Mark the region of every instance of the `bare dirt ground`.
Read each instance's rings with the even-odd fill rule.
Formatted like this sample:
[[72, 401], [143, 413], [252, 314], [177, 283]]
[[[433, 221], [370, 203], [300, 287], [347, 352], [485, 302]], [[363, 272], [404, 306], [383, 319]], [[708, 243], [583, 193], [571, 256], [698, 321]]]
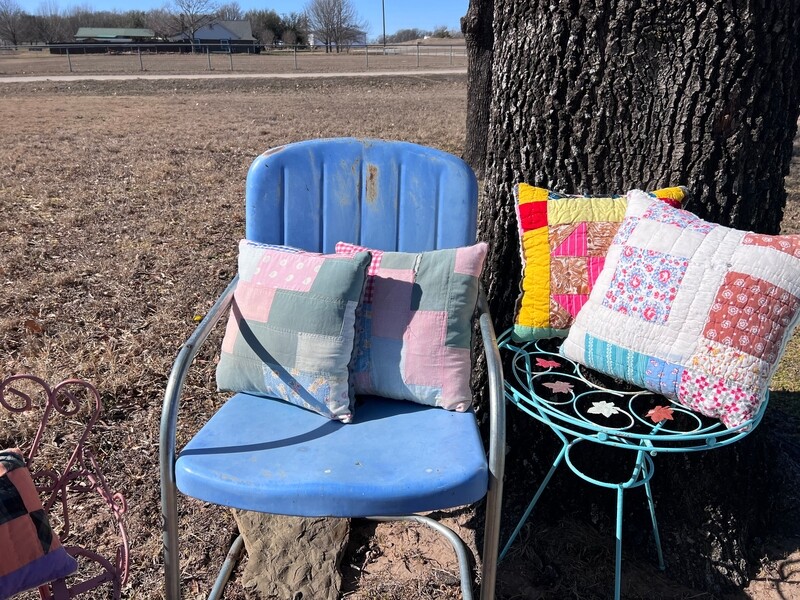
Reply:
[[[237, 240], [243, 235], [244, 176], [253, 158], [270, 147], [306, 138], [344, 136], [393, 138], [417, 142], [460, 154], [465, 138], [466, 77], [460, 76], [409, 76], [352, 80], [301, 80], [149, 81], [0, 84], [0, 205], [3, 217], [0, 221], [0, 350], [2, 375], [30, 371], [54, 383], [72, 375], [94, 382], [102, 393], [106, 413], [93, 441], [112, 487], [129, 497], [128, 524], [132, 541], [132, 572], [125, 598], [162, 598], [157, 444], [159, 416], [166, 378], [177, 350], [235, 272]], [[346, 597], [354, 599], [446, 599], [459, 597], [453, 552], [414, 528], [356, 523], [343, 564]], [[500, 598], [605, 598], [613, 575], [613, 544], [602, 536], [562, 522], [544, 524], [528, 535], [549, 539], [544, 546], [529, 539], [500, 566]], [[182, 499], [182, 566], [187, 598], [205, 597], [235, 527], [228, 511]], [[763, 567], [742, 597], [800, 599], [798, 568], [800, 542], [792, 516], [785, 531], [765, 541]], [[182, 444], [225, 399], [213, 391], [215, 353], [212, 345], [200, 355], [190, 380], [178, 435]], [[684, 589], [643, 560], [625, 557], [626, 598], [715, 598], [703, 590]], [[800, 354], [795, 343], [775, 380], [776, 389], [798, 392]], [[784, 230], [800, 231], [800, 174], [796, 168], [787, 184], [791, 192]], [[471, 510], [449, 514], [450, 522], [465, 527], [475, 516]], [[235, 577], [226, 592], [226, 599], [245, 597]], [[549, 566], [552, 556], [566, 557], [559, 574]]]

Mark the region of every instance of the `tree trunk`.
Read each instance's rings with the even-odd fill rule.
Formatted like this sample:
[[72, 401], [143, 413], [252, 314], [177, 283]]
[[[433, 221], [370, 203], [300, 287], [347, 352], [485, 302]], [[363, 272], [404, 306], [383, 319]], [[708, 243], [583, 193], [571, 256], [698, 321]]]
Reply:
[[[687, 208], [704, 218], [733, 227], [777, 234], [786, 198], [782, 181], [789, 167], [798, 114], [800, 4], [795, 0], [713, 2], [709, 0], [594, 0], [471, 0], [468, 17], [494, 7], [494, 42], [490, 83], [475, 48], [470, 53], [470, 94], [491, 90], [491, 107], [486, 131], [476, 107], [469, 110], [467, 160], [475, 160], [469, 144], [486, 139], [485, 200], [480, 207], [479, 238], [491, 241], [484, 281], [498, 332], [512, 324], [520, 274], [519, 244], [514, 209], [514, 184], [524, 182], [568, 193], [622, 193], [634, 187], [649, 189], [683, 183], [692, 193]], [[678, 457], [659, 457], [654, 482], [668, 563], [681, 567], [668, 570], [669, 577], [703, 589], [743, 584], [751, 559], [746, 550], [767, 506], [774, 454], [769, 436], [762, 431], [728, 449]], [[507, 483], [524, 479], [528, 491], [542, 477], [554, 454], [553, 436], [516, 411], [509, 412], [510, 447]], [[575, 486], [561, 493], [546, 491], [541, 502], [556, 501], [558, 511], [585, 510], [608, 491]], [[505, 505], [506, 522], [519, 517]]]
[[492, 28], [493, 22], [494, 0], [474, 0], [470, 2], [467, 14], [461, 19], [461, 28], [465, 38], [469, 69], [467, 105], [467, 120], [468, 124], [465, 147], [464, 159], [471, 167], [479, 178], [483, 178], [487, 148], [486, 142], [489, 124], [489, 113], [492, 93], [491, 82], [494, 38]]

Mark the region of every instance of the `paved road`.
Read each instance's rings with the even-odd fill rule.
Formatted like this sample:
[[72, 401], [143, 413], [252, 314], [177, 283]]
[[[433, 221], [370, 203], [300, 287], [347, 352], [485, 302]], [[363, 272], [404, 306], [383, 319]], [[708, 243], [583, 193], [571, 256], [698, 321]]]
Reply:
[[467, 68], [389, 71], [340, 72], [318, 73], [237, 73], [233, 72], [221, 73], [169, 74], [141, 74], [119, 75], [89, 74], [53, 75], [39, 76], [10, 76], [0, 77], [0, 83], [41, 82], [70, 82], [88, 80], [113, 81], [134, 80], [172, 80], [195, 79], [286, 79], [309, 78], [365, 77], [404, 76], [466, 74]]

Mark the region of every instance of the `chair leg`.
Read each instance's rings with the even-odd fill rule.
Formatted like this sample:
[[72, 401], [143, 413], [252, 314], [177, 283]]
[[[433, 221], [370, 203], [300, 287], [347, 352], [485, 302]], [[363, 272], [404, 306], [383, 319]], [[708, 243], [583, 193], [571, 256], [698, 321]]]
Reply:
[[235, 566], [244, 547], [244, 541], [243, 537], [240, 533], [232, 544], [230, 548], [212, 589], [208, 596], [208, 600], [217, 600], [221, 597], [225, 587]]
[[565, 444], [555, 459], [549, 471], [540, 485], [517, 525], [499, 556], [498, 561], [501, 561], [505, 556], [530, 515], [533, 509], [547, 485], [565, 456], [569, 445]]
[[623, 509], [623, 500], [624, 488], [620, 485], [617, 489], [616, 526], [616, 542], [615, 565], [615, 581], [614, 596], [615, 600], [620, 600], [621, 594], [621, 573], [622, 551], [622, 531]]
[[645, 489], [649, 507], [653, 528], [654, 539], [658, 558], [658, 565], [660, 570], [665, 570], [665, 566], [660, 538], [654, 504], [650, 483], [648, 480], [645, 484]]
[[161, 486], [162, 504], [163, 534], [163, 555], [165, 574], [165, 596], [167, 600], [180, 600], [180, 563], [178, 529], [177, 492], [174, 482], [162, 476]]
[[456, 553], [459, 565], [462, 596], [464, 600], [472, 600], [471, 566], [467, 549], [460, 537], [448, 527], [431, 518], [420, 515], [409, 515], [405, 516], [385, 516], [365, 517], [369, 520], [382, 521], [410, 521], [425, 525], [443, 535], [450, 543]]
[[494, 600], [495, 592], [498, 557], [501, 511], [502, 503], [502, 482], [493, 482], [487, 494], [484, 539], [482, 559], [482, 570], [480, 594], [480, 600]]

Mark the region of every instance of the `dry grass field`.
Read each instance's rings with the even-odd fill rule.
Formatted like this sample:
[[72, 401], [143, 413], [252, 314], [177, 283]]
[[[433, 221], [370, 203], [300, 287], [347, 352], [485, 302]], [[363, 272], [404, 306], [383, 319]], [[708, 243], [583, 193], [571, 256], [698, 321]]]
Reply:
[[[158, 478], [158, 421], [167, 374], [180, 346], [236, 271], [237, 240], [243, 235], [243, 201], [246, 170], [254, 157], [270, 147], [305, 138], [344, 136], [395, 138], [421, 143], [459, 154], [465, 139], [466, 78], [462, 76], [404, 76], [386, 78], [281, 80], [149, 81], [0, 84], [0, 208], [0, 350], [2, 375], [29, 371], [54, 383], [72, 375], [90, 380], [100, 389], [106, 409], [93, 441], [112, 486], [128, 495], [133, 567], [125, 598], [161, 598], [161, 547]], [[360, 527], [344, 559], [349, 599], [458, 598], [452, 560], [426, 558], [426, 542], [402, 533], [406, 545], [390, 546], [382, 531]], [[183, 518], [182, 566], [189, 599], [208, 589], [234, 529], [229, 512], [184, 499], [180, 506]], [[570, 580], [539, 577], [540, 586], [520, 574], [528, 563], [533, 574], [548, 570], [533, 553], [522, 553], [500, 568], [502, 598], [575, 598]], [[212, 346], [200, 355], [189, 382], [178, 439], [183, 443], [225, 398], [212, 390], [215, 355]], [[632, 561], [625, 566], [633, 597], [712, 598], [710, 594], [674, 587], [651, 567]], [[791, 570], [782, 572], [787, 541], [780, 537], [765, 560], [765, 570], [750, 591], [753, 598], [788, 598], [797, 584], [781, 583], [784, 596], [773, 595], [773, 580], [791, 580]], [[777, 390], [798, 391], [800, 354], [795, 343], [776, 380]], [[800, 186], [793, 176], [785, 230], [800, 231]], [[571, 536], [562, 523], [557, 535], [566, 554], [608, 542]], [[234, 579], [225, 598], [243, 598], [242, 588]], [[597, 567], [612, 572], [610, 552]], [[608, 590], [605, 578], [596, 597]]]

